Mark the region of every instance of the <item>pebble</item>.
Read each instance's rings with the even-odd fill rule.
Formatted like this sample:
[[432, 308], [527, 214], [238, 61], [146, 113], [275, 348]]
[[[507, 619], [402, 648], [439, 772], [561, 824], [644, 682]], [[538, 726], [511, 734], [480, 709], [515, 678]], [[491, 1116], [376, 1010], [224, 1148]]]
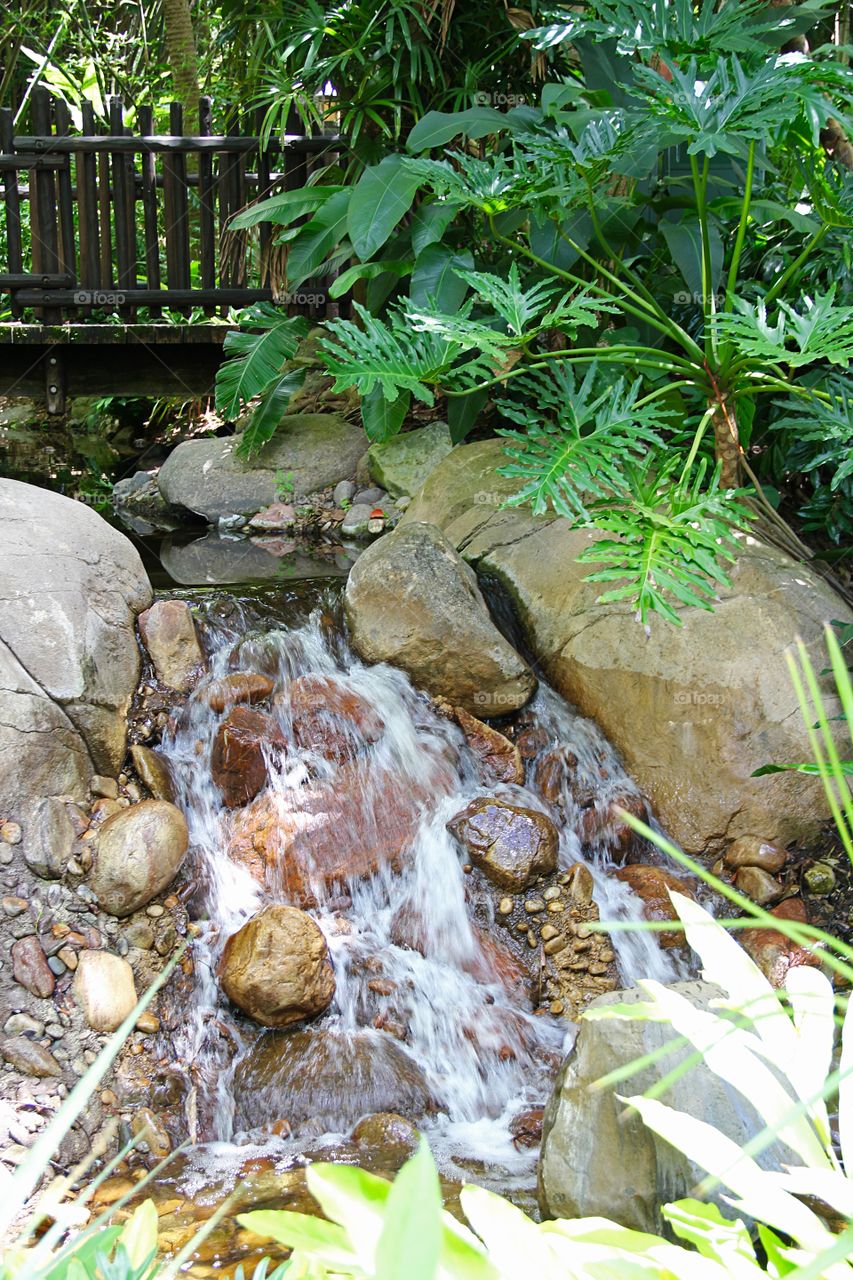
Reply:
[[561, 901], [553, 900], [548, 902], [547, 907], [548, 912], [552, 914], [558, 914], [565, 911], [565, 904]]
[[541, 930], [541, 937], [544, 943], [558, 936], [558, 930], [553, 925], [545, 924]]
[[49, 957], [47, 961], [48, 966], [53, 974], [58, 977], [66, 972], [66, 966], [58, 954], [57, 955]]
[[165, 915], [165, 908], [161, 905], [157, 904], [153, 904], [147, 907], [146, 914], [150, 917], [155, 919]]
[[544, 910], [545, 910], [545, 902], [541, 899], [531, 899], [526, 901], [524, 905], [525, 911], [529, 914], [535, 914]]
[[0, 843], [0, 865], [9, 865], [13, 861], [14, 853], [11, 843], [4, 841]]
[[802, 877], [803, 883], [809, 893], [815, 895], [825, 895], [830, 893], [835, 889], [836, 879], [833, 869], [828, 863], [816, 862], [805, 870]]
[[54, 1022], [53, 1023], [49, 1023], [44, 1027], [44, 1031], [47, 1036], [52, 1039], [55, 1040], [61, 1039], [64, 1033], [62, 1026]]
[[101, 1092], [100, 1099], [104, 1106], [114, 1106], [118, 1101], [117, 1095], [111, 1089], [106, 1089]]
[[154, 942], [154, 932], [152, 926], [144, 919], [134, 921], [125, 928], [123, 937], [130, 946], [146, 950], [153, 948]]
[[17, 917], [27, 910], [28, 902], [26, 898], [14, 896], [4, 896], [2, 900], [2, 905], [4, 913], [10, 917]]
[[85, 873], [83, 867], [78, 859], [71, 857], [66, 865], [67, 873], [73, 876], [82, 877]]
[[512, 913], [513, 907], [513, 900], [508, 897], [504, 897], [499, 902], [497, 910], [499, 915], [508, 915]]
[[769, 905], [778, 901], [785, 892], [783, 885], [767, 872], [756, 866], [742, 866], [737, 872], [735, 879], [735, 884], [738, 890], [751, 898], [759, 905]]
[[564, 1012], [564, 1004], [562, 1000], [558, 999], [552, 1002], [549, 1007], [550, 1013], [556, 1016], [558, 1016]]
[[11, 947], [12, 969], [13, 979], [32, 994], [40, 998], [46, 998], [52, 995], [55, 987], [55, 977], [48, 965], [48, 960], [36, 936], [30, 935], [17, 940]]
[[556, 954], [565, 949], [567, 945], [566, 939], [560, 936], [556, 936], [544, 944], [543, 949], [547, 955], [551, 955]]
[[102, 775], [94, 775], [90, 780], [89, 787], [91, 792], [94, 796], [107, 798], [115, 800], [118, 796], [119, 787], [116, 779]]
[[20, 843], [22, 839], [22, 829], [19, 823], [7, 821], [0, 824], [0, 839], [10, 845], [16, 845]]
[[16, 1070], [28, 1075], [40, 1077], [56, 1077], [62, 1075], [62, 1068], [51, 1052], [35, 1041], [24, 1036], [6, 1039], [0, 1046], [3, 1058]]
[[558, 899], [561, 894], [560, 888], [555, 885], [551, 885], [544, 891], [543, 898], [548, 902]]
[[534, 930], [530, 929], [527, 935], [527, 940], [528, 946], [532, 949], [537, 947], [539, 943], [539, 940]]
[[16, 1037], [29, 1035], [37, 1039], [44, 1034], [45, 1028], [43, 1023], [31, 1015], [25, 1012], [16, 1012], [9, 1017], [3, 1027], [4, 1032], [7, 1036]]
[[63, 947], [57, 953], [57, 957], [65, 965], [66, 969], [74, 971], [77, 967], [78, 961], [76, 953], [71, 947]]

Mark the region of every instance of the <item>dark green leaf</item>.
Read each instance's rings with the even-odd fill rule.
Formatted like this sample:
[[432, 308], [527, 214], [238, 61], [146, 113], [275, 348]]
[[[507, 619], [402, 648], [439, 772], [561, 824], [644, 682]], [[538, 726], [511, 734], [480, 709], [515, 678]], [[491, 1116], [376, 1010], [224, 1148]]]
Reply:
[[352, 192], [347, 215], [347, 228], [355, 251], [362, 260], [370, 259], [385, 243], [410, 208], [420, 183], [417, 177], [404, 167], [401, 155], [390, 155], [378, 165], [364, 171]]

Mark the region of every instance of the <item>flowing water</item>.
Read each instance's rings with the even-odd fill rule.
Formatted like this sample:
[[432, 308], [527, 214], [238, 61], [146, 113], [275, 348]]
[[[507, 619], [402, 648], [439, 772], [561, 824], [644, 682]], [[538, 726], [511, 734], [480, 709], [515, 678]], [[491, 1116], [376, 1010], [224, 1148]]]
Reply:
[[[560, 868], [582, 861], [591, 869], [602, 919], [641, 918], [640, 902], [614, 875], [607, 839], [586, 842], [578, 788], [601, 809], [613, 798], [638, 794], [604, 737], [543, 683], [523, 717], [537, 753], [527, 764], [528, 785], [484, 785], [462, 732], [395, 668], [363, 665], [350, 651], [333, 595], [312, 612], [285, 625], [249, 604], [208, 610], [206, 633], [212, 652], [210, 675], [192, 696], [165, 744], [196, 857], [194, 913], [204, 921], [194, 952], [196, 984], [179, 1051], [194, 1073], [188, 1119], [193, 1135], [221, 1153], [236, 1145], [274, 1141], [284, 1154], [345, 1134], [365, 1112], [403, 1111], [424, 1131], [445, 1170], [470, 1169], [472, 1160], [499, 1174], [504, 1190], [514, 1175], [529, 1177], [535, 1153], [515, 1150], [509, 1128], [514, 1115], [545, 1103], [555, 1071], [574, 1029], [503, 979], [490, 958], [489, 941], [507, 937], [496, 917], [497, 894], [468, 866], [446, 824], [473, 799], [490, 794], [558, 819]], [[220, 990], [217, 969], [225, 940], [269, 901], [291, 901], [296, 882], [328, 942], [336, 979], [335, 1000], [326, 1015], [294, 1030], [265, 1031], [234, 1011]], [[209, 764], [221, 715], [211, 711], [203, 696], [210, 681], [236, 670], [261, 672], [276, 680], [271, 706], [287, 746], [268, 752], [269, 787], [243, 812], [225, 810]], [[331, 752], [300, 744], [289, 706], [294, 680], [323, 676], [370, 711], [367, 722], [330, 718], [338, 748]], [[613, 940], [622, 985], [644, 976], [670, 981], [679, 976], [677, 963], [648, 932], [615, 932]], [[287, 833], [288, 855], [271, 865], [263, 885], [233, 850], [245, 847], [246, 813], [269, 829]], [[571, 745], [574, 784], [546, 800], [529, 781], [544, 750]], [[403, 848], [365, 877], [359, 851], [386, 842], [389, 830]], [[331, 855], [341, 863], [343, 883], [330, 883], [322, 870]], [[360, 874], [345, 878], [349, 864]]]

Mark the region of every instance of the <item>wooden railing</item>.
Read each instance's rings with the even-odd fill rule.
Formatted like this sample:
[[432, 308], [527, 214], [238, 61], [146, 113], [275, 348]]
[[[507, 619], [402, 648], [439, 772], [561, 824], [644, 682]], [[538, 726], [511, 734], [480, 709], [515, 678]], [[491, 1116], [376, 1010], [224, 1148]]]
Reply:
[[[165, 308], [185, 314], [200, 306], [211, 317], [227, 308], [273, 298], [270, 260], [271, 226], [261, 223], [256, 236], [223, 236], [231, 216], [258, 196], [305, 186], [314, 157], [340, 147], [334, 138], [297, 133], [261, 146], [258, 117], [241, 118], [237, 111], [223, 112], [222, 132], [214, 135], [211, 99], [200, 100], [197, 135], [186, 135], [182, 106], [171, 104], [169, 134], [154, 134], [151, 107], [137, 108], [133, 128], [125, 127], [125, 107], [119, 98], [109, 99], [109, 125], [97, 125], [91, 103], [82, 105], [82, 129], [74, 130], [68, 105], [37, 88], [28, 105], [28, 133], [14, 123], [11, 109], [0, 109], [0, 170], [5, 218], [5, 271], [0, 270], [0, 296], [9, 294], [12, 317], [20, 320], [32, 307], [36, 321], [49, 325], [113, 314], [128, 322], [159, 319]], [[322, 297], [303, 285], [305, 297]], [[310, 309], [320, 318], [322, 304]]]

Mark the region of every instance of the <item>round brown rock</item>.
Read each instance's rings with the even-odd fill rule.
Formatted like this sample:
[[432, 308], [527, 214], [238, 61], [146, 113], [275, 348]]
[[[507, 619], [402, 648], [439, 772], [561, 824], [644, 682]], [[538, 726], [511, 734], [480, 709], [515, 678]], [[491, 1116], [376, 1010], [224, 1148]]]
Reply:
[[114, 1032], [133, 1009], [137, 1000], [133, 972], [129, 963], [123, 958], [102, 950], [84, 950], [79, 953], [78, 964], [73, 983], [73, 993], [90, 1027], [97, 1032]]
[[559, 837], [556, 827], [546, 815], [534, 810], [512, 805], [500, 800], [487, 798], [474, 801], [448, 824], [449, 829], [466, 848], [473, 863], [496, 885], [511, 892], [519, 892], [539, 876], [553, 871], [556, 867]]
[[[676, 921], [678, 917], [669, 895], [669, 889], [690, 898], [694, 895], [689, 884], [662, 868], [651, 865], [636, 864], [621, 868], [615, 874], [617, 879], [625, 883], [642, 901], [644, 918], [649, 921]], [[671, 948], [684, 944], [684, 933], [673, 929], [656, 935], [662, 947]]]
[[724, 858], [727, 867], [736, 871], [743, 867], [753, 867], [758, 868], [772, 875], [782, 870], [787, 860], [786, 850], [758, 837], [748, 835], [735, 840], [726, 852]]
[[146, 905], [169, 885], [183, 862], [188, 846], [188, 830], [185, 818], [177, 807], [164, 800], [147, 800], [117, 813], [103, 824], [98, 835], [96, 860], [90, 883], [102, 909], [117, 917], [124, 917]]
[[231, 1001], [261, 1025], [281, 1028], [318, 1014], [329, 1006], [335, 993], [335, 979], [324, 935], [312, 918], [298, 908], [282, 905], [272, 905], [259, 912], [226, 942], [219, 970], [223, 989]]

